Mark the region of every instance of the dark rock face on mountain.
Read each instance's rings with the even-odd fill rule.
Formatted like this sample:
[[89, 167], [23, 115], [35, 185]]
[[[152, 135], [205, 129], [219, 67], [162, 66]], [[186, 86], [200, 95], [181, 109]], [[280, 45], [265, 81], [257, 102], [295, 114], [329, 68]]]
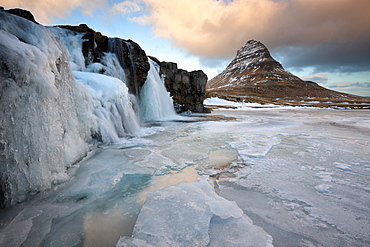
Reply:
[[85, 24], [81, 24], [78, 26], [58, 26], [58, 27], [86, 34], [81, 38], [85, 40], [82, 45], [82, 50], [85, 60], [86, 65], [96, 62], [100, 62], [104, 52], [110, 52], [116, 54], [121, 66], [125, 72], [127, 81], [127, 85], [130, 93], [137, 95], [147, 78], [147, 76], [150, 66], [145, 52], [138, 44], [131, 40], [126, 40], [118, 38], [109, 38], [103, 35], [99, 32], [94, 31]]
[[177, 112], [183, 112], [188, 111], [200, 113], [209, 112], [209, 110], [203, 106], [203, 101], [205, 97], [207, 80], [208, 78], [206, 74], [202, 71], [195, 71], [189, 72], [185, 70], [178, 69], [176, 63], [168, 62], [160, 62], [160, 72], [164, 77], [165, 85], [173, 99], [175, 107]]
[[320, 86], [316, 82], [305, 81], [285, 70], [281, 64], [272, 58], [267, 48], [261, 42], [250, 40], [242, 48], [238, 50], [236, 56], [224, 71], [212, 79], [207, 84], [207, 97], [216, 96], [232, 100], [241, 101], [264, 102], [269, 103], [274, 102], [281, 103], [285, 100], [295, 100], [309, 98], [332, 99], [361, 100], [368, 100], [363, 97], [351, 95], [330, 90]]

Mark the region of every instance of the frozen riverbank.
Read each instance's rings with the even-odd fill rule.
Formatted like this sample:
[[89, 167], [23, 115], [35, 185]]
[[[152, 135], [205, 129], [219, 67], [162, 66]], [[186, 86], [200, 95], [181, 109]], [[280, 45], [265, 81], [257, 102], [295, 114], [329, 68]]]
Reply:
[[[0, 211], [0, 245], [27, 246], [114, 246], [121, 236], [127, 236], [119, 242], [123, 246], [158, 245], [160, 240], [170, 245], [189, 246], [193, 243], [201, 243], [196, 246], [241, 246], [241, 240], [265, 246], [271, 243], [275, 246], [366, 246], [370, 244], [369, 234], [370, 166], [369, 150], [370, 146], [370, 119], [368, 110], [342, 110], [291, 108], [287, 109], [271, 108], [243, 108], [234, 110], [215, 110], [212, 115], [226, 115], [232, 120], [190, 122], [185, 120], [153, 123], [145, 136], [124, 141], [120, 144], [102, 147], [70, 171], [72, 179], [50, 191], [38, 194], [32, 200]], [[229, 229], [222, 235], [216, 234], [221, 229]], [[197, 115], [198, 120], [205, 120], [203, 116]], [[193, 236], [190, 240], [185, 236]]]

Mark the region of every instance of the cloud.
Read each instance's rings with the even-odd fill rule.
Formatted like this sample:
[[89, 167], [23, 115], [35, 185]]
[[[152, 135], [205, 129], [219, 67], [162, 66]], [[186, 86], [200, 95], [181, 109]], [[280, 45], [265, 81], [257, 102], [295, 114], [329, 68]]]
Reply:
[[142, 9], [139, 4], [136, 3], [131, 1], [125, 1], [115, 4], [112, 8], [112, 10], [115, 12], [119, 12], [122, 14], [128, 14], [134, 12], [138, 12]]
[[162, 0], [50, 0], [3, 0], [2, 5], [7, 8], [20, 7], [30, 10], [35, 16], [36, 20], [44, 24], [50, 24], [54, 17], [63, 18], [76, 9], [85, 14], [92, 14], [95, 10], [104, 8], [116, 14], [121, 14], [132, 21], [144, 25], [150, 25], [156, 36], [170, 40], [176, 46], [186, 50], [191, 55], [199, 57], [202, 64], [210, 66], [220, 60], [229, 61], [235, 56], [237, 50], [251, 39], [259, 40], [267, 46], [276, 59], [280, 61], [288, 69], [298, 70], [305, 67], [313, 67], [316, 74], [336, 71], [355, 72], [369, 70], [370, 58], [370, 0], [332, 0], [317, 0], [313, 1], [301, 0]]
[[339, 83], [335, 83], [328, 86], [329, 88], [334, 90], [352, 94], [368, 97], [370, 97], [370, 82], [341, 82]]
[[102, 8], [106, 6], [106, 2], [99, 0], [62, 0], [64, 1], [56, 0], [3, 0], [1, 5], [7, 8], [22, 8], [31, 11], [37, 21], [45, 25], [47, 25], [51, 23], [54, 17], [64, 18], [67, 15], [71, 13], [74, 9], [80, 9], [83, 14], [90, 15], [98, 8]]
[[306, 67], [314, 67], [314, 73], [332, 72], [339, 73], [348, 73], [366, 71], [370, 69], [370, 38], [364, 37], [346, 43], [334, 42], [302, 47], [279, 47], [274, 49], [276, 57], [288, 70], [295, 70]]
[[328, 81], [328, 76], [325, 74], [315, 74], [313, 75], [302, 77], [303, 80], [312, 81], [316, 82], [323, 85], [324, 83], [325, 85]]
[[[140, 0], [148, 12], [145, 16], [134, 18], [138, 23], [151, 25], [155, 33], [158, 37], [172, 40], [173, 44], [187, 50], [190, 54], [210, 59], [231, 59], [239, 48], [251, 39], [261, 40], [272, 51], [284, 50], [287, 63], [293, 68], [293, 62], [297, 62], [295, 67], [322, 65], [328, 70], [340, 66], [349, 71], [366, 69], [364, 63], [369, 64], [370, 60], [368, 53], [370, 47], [364, 40], [369, 44], [370, 36], [370, 0], [356, 0], [355, 5], [353, 0], [317, 0], [313, 1], [301, 0], [237, 0], [231, 1], [217, 0], [173, 0], [169, 1], [149, 0]], [[359, 47], [351, 47], [352, 54], [345, 48], [361, 43]], [[293, 48], [304, 55], [296, 54]], [[353, 62], [353, 66], [345, 66]], [[338, 61], [335, 56], [341, 57]]]
[[370, 88], [370, 82], [345, 82], [341, 83], [337, 83], [330, 85], [330, 88]]

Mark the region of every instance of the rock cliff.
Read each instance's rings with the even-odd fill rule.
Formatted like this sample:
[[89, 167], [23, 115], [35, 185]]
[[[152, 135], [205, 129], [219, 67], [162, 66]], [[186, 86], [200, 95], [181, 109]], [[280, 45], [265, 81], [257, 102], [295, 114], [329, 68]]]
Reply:
[[160, 62], [160, 72], [164, 77], [165, 86], [170, 93], [173, 99], [175, 107], [178, 112], [182, 112], [189, 111], [199, 113], [209, 112], [209, 110], [203, 106], [203, 101], [205, 97], [206, 87], [207, 82], [208, 78], [206, 74], [201, 70], [189, 72], [185, 70], [178, 69], [176, 63], [168, 62]]
[[312, 99], [324, 101], [333, 100], [341, 100], [361, 102], [368, 102], [368, 98], [342, 93], [327, 89], [314, 82], [309, 81], [305, 81], [289, 72], [284, 69], [282, 65], [273, 58], [265, 45], [258, 41], [250, 40], [241, 48], [237, 52], [235, 57], [223, 72], [212, 79], [207, 83], [207, 97], [215, 96], [231, 100], [251, 102], [267, 103], [290, 104], [288, 101], [295, 100]]
[[116, 54], [118, 60], [126, 75], [126, 83], [129, 89], [129, 92], [135, 95], [138, 95], [140, 90], [144, 83], [145, 83], [150, 66], [145, 52], [138, 44], [131, 40], [126, 40], [119, 38], [111, 38], [103, 35], [99, 32], [94, 31], [85, 24], [81, 24], [78, 26], [57, 26], [60, 28], [66, 29], [84, 34], [82, 38], [84, 41], [82, 45], [82, 50], [85, 60], [85, 64], [86, 66], [93, 63], [99, 63], [101, 60], [105, 52], [110, 52]]

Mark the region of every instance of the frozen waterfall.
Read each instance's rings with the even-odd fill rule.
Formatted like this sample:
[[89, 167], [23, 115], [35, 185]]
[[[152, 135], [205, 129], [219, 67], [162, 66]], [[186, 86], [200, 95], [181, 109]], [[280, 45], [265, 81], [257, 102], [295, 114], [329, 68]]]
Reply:
[[171, 100], [153, 64], [143, 89], [141, 103], [138, 95], [131, 95], [128, 90], [125, 68], [119, 61], [126, 54], [99, 51], [95, 59], [89, 50], [87, 55], [82, 51], [86, 34], [57, 27], [43, 27], [16, 16], [0, 11], [0, 59], [5, 64], [1, 68], [0, 79], [6, 83], [0, 89], [1, 99], [0, 104], [4, 110], [0, 115], [0, 147], [0, 156], [7, 158], [3, 162], [4, 166], [0, 166], [0, 205], [11, 205], [27, 199], [29, 195], [51, 188], [51, 184], [56, 184], [69, 179], [67, 168], [79, 161], [90, 149], [94, 139], [107, 144], [127, 141], [129, 137], [141, 134], [140, 112], [144, 113], [141, 118], [146, 121], [159, 120], [175, 114]]
[[145, 121], [152, 121], [168, 119], [172, 118], [176, 115], [172, 99], [169, 94], [166, 90], [164, 83], [158, 72], [159, 69], [157, 64], [149, 58], [150, 68], [147, 79], [141, 90], [140, 95], [140, 102], [141, 118]]
[[132, 107], [127, 87], [122, 81], [116, 78], [94, 73], [74, 71], [73, 73], [77, 83], [84, 85], [92, 97], [94, 106], [94, 114], [96, 115], [100, 134], [104, 143], [117, 142], [119, 141], [120, 137], [124, 137], [128, 133], [132, 134], [140, 131], [140, 125], [138, 117]]
[[176, 115], [171, 98], [165, 88], [163, 80], [159, 77], [159, 70], [154, 62], [149, 59], [150, 65], [150, 70], [147, 79], [140, 92], [140, 101], [139, 106], [140, 110], [134, 111], [139, 107], [135, 107], [138, 101], [135, 96], [129, 94], [126, 83], [126, 75], [121, 65], [117, 56], [122, 56], [123, 54], [117, 52], [113, 46], [122, 43], [115, 39], [109, 39], [109, 52], [103, 54], [100, 63], [96, 62], [85, 65], [85, 61], [82, 52], [83, 35], [76, 32], [55, 27], [48, 27], [52, 32], [57, 35], [69, 52], [70, 56], [70, 62], [76, 82], [85, 86], [92, 98], [94, 111], [97, 121], [101, 138], [104, 143], [118, 142], [121, 138], [128, 134], [136, 134], [140, 129], [139, 111], [143, 121], [153, 121], [165, 119], [172, 117]]

